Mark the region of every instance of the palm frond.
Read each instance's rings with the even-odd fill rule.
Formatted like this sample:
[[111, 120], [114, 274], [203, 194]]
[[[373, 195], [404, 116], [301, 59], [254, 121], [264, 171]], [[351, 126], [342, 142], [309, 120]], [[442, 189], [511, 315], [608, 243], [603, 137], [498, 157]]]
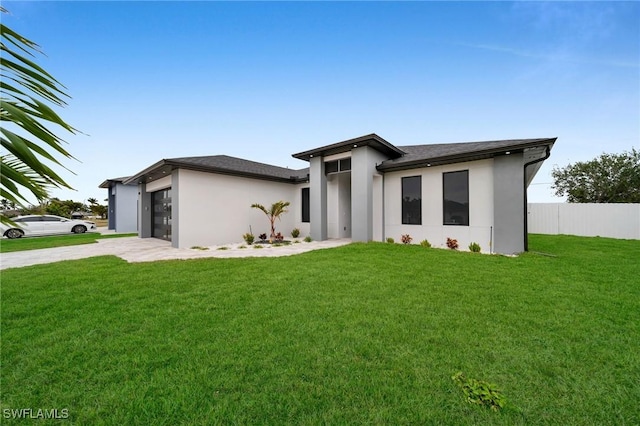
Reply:
[[[1, 174], [0, 179], [0, 196], [17, 205], [24, 205], [30, 192], [39, 202], [47, 198], [49, 188], [72, 187], [44, 161], [66, 168], [56, 157], [74, 158], [62, 145], [66, 142], [47, 127], [51, 125], [59, 126], [66, 131], [74, 134], [78, 131], [65, 122], [45, 101], [61, 108], [66, 105], [65, 98], [69, 98], [65, 87], [32, 59], [42, 52], [39, 45], [10, 29], [5, 24], [0, 25], [0, 120], [16, 128], [11, 130], [4, 124], [0, 130], [0, 144], [8, 153], [0, 157]], [[6, 9], [0, 6], [0, 13], [8, 13]], [[2, 223], [8, 219], [2, 215]]]

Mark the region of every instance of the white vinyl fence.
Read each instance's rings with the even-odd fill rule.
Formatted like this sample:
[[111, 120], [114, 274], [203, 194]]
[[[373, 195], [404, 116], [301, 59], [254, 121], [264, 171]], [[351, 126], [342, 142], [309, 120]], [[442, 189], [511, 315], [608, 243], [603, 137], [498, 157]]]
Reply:
[[529, 203], [528, 208], [528, 232], [543, 234], [562, 234], [582, 236], [597, 236], [624, 239], [640, 239], [640, 204], [610, 204], [582, 203]]

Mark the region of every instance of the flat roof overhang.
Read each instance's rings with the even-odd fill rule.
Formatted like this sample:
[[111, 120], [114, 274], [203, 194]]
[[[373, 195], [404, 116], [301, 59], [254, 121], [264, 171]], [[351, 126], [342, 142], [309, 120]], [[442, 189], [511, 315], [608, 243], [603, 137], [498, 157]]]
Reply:
[[111, 185], [113, 183], [124, 183], [130, 177], [123, 177], [121, 178], [116, 178], [108, 179], [103, 182], [98, 186], [99, 188], [108, 189]]
[[348, 152], [355, 148], [363, 146], [369, 146], [386, 155], [390, 158], [397, 158], [405, 154], [404, 152], [374, 133], [356, 138], [343, 141], [333, 144], [298, 153], [291, 155], [295, 158], [309, 162], [311, 158], [320, 156], [325, 157], [331, 155]]

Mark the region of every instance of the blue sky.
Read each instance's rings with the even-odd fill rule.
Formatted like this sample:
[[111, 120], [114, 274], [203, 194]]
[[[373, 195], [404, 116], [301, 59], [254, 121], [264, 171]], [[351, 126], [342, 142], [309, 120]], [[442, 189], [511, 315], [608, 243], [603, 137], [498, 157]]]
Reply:
[[108, 194], [97, 186], [107, 178], [131, 175], [163, 158], [224, 154], [292, 168], [303, 168], [308, 164], [292, 158], [290, 154], [374, 132], [396, 145], [546, 137], [559, 137], [555, 148], [528, 191], [531, 202], [563, 201], [552, 196], [551, 167], [594, 158], [604, 152], [620, 152], [640, 147], [640, 2], [120, 2], [2, 2], [11, 13], [2, 17], [5, 24], [41, 45], [46, 55], [37, 61], [67, 87], [72, 99], [60, 115], [85, 135], [64, 135], [70, 152], [80, 161], [67, 160], [63, 163], [77, 174], [61, 173], [77, 191], [53, 190], [52, 196], [81, 201], [93, 197], [103, 201]]

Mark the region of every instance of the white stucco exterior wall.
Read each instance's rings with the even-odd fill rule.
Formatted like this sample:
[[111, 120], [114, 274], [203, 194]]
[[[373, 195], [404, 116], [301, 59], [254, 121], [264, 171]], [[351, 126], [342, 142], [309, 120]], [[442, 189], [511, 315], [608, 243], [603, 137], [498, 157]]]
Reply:
[[124, 185], [119, 183], [109, 188], [112, 192], [115, 204], [115, 208], [108, 214], [114, 214], [115, 232], [122, 233], [131, 233], [137, 231], [137, 215], [138, 189], [137, 185]]
[[168, 188], [172, 186], [172, 178], [171, 176], [167, 176], [160, 179], [150, 182], [149, 181], [146, 185], [146, 192], [152, 193], [160, 190]]
[[266, 215], [259, 210], [249, 207], [254, 203], [259, 203], [268, 208], [273, 203], [281, 200], [290, 202], [289, 212], [281, 217], [282, 220], [276, 222], [276, 232], [280, 232], [288, 239], [294, 226], [300, 228], [302, 238], [308, 233], [308, 224], [301, 224], [301, 185], [276, 182], [180, 169], [179, 174], [179, 189], [172, 191], [172, 197], [179, 197], [177, 203], [180, 209], [179, 216], [179, 224], [174, 222], [173, 226], [179, 226], [177, 247], [188, 248], [194, 246], [208, 246], [242, 242], [242, 235], [251, 229], [256, 238], [261, 233], [270, 233], [270, 226]]
[[[461, 250], [468, 250], [468, 245], [472, 242], [478, 243], [484, 252], [491, 252], [491, 231], [493, 224], [493, 159], [483, 160], [386, 173], [384, 177], [384, 202], [385, 238], [390, 237], [399, 243], [402, 234], [409, 234], [413, 239], [412, 243], [417, 244], [426, 239], [435, 247], [446, 247], [447, 238], [457, 239]], [[469, 170], [469, 226], [443, 226], [443, 173]], [[403, 225], [401, 220], [402, 204], [402, 177], [422, 176], [422, 225]]]

